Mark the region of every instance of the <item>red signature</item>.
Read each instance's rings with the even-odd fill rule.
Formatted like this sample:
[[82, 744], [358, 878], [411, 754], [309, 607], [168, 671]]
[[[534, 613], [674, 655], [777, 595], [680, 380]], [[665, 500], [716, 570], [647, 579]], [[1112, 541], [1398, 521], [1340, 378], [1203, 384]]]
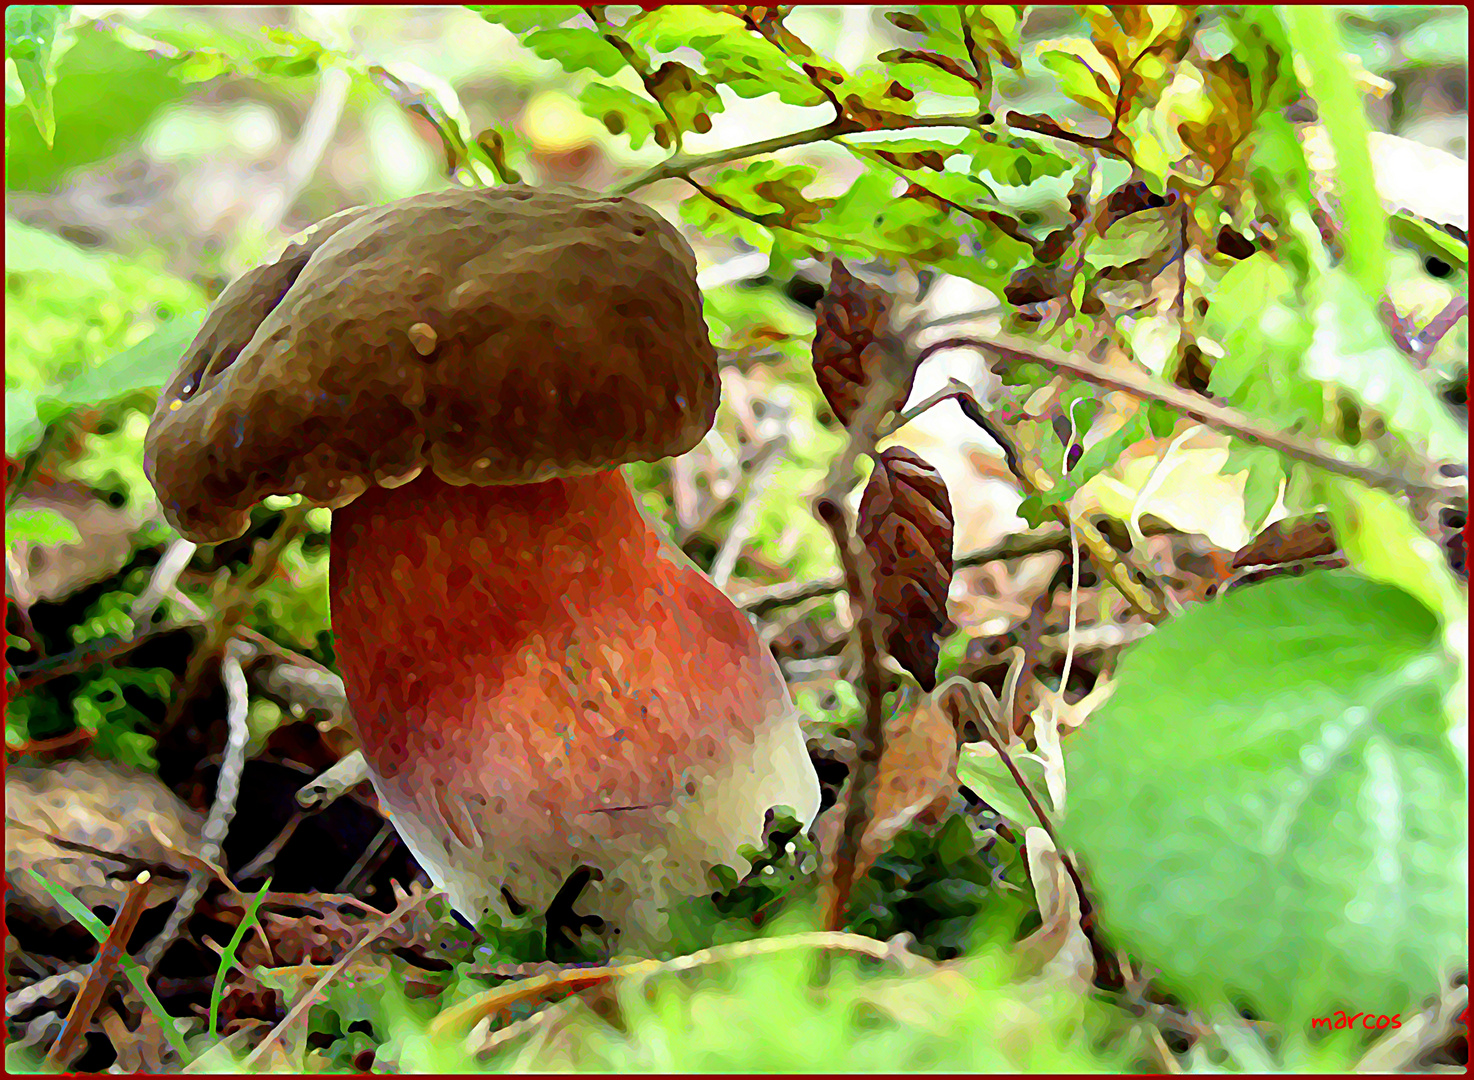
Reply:
[[1343, 1011], [1338, 1010], [1334, 1017], [1321, 1017], [1313, 1018], [1311, 1024], [1312, 1029], [1321, 1029], [1336, 1030], [1353, 1028], [1359, 1025], [1366, 1030], [1397, 1029], [1403, 1025], [1399, 1013], [1389, 1016], [1385, 1014], [1357, 1013], [1349, 1016]]

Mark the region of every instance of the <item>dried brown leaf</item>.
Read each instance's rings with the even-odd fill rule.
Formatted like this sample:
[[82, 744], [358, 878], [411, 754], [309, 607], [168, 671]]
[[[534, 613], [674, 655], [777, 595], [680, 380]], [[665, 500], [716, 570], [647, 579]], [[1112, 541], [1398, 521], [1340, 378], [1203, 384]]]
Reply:
[[880, 454], [859, 506], [859, 535], [873, 564], [876, 612], [888, 652], [929, 691], [934, 688], [939, 649], [937, 636], [946, 620], [946, 606], [953, 570], [954, 518], [946, 486], [939, 473], [920, 456], [903, 447], [892, 447]]
[[[816, 308], [816, 332], [813, 348], [813, 366], [820, 389], [840, 423], [847, 426], [865, 398], [867, 390], [880, 376], [886, 361], [886, 353], [882, 340], [889, 326], [891, 300], [880, 288], [854, 277], [837, 258], [833, 263], [830, 287]], [[910, 391], [907, 384], [890, 407], [899, 411]]]
[[1290, 519], [1277, 522], [1263, 530], [1255, 540], [1234, 555], [1232, 565], [1236, 569], [1253, 566], [1273, 565], [1333, 555], [1339, 549], [1328, 518], [1324, 514], [1306, 518]]
[[1020, 954], [1039, 967], [1041, 979], [1063, 984], [1076, 992], [1087, 992], [1092, 983], [1095, 969], [1092, 949], [1083, 928], [1080, 898], [1068, 870], [1048, 833], [1040, 827], [1029, 827], [1025, 833], [1030, 879], [1033, 883], [1042, 921], [1041, 927], [1018, 945]]
[[887, 727], [884, 750], [877, 773], [872, 815], [861, 841], [855, 867], [855, 880], [861, 879], [881, 853], [888, 849], [897, 835], [913, 822], [925, 825], [939, 824], [958, 786], [957, 765], [960, 744], [955, 722], [930, 694], [912, 709], [898, 713]]

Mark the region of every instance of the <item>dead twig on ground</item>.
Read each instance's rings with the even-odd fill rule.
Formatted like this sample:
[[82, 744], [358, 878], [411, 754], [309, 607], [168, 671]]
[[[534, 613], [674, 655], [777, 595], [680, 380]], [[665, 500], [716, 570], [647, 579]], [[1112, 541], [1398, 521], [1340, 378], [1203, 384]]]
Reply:
[[[222, 674], [229, 700], [227, 714], [228, 736], [217, 780], [216, 795], [203, 828], [200, 859], [207, 864], [218, 863], [230, 822], [234, 816], [249, 734], [247, 723], [249, 695], [241, 662], [242, 649], [238, 642], [232, 641], [225, 648], [222, 663]], [[144, 950], [142, 961], [145, 967], [154, 968], [176, 939], [204, 894], [212, 874], [206, 869], [197, 867], [191, 875], [164, 928]]]
[[261, 1043], [257, 1045], [242, 1063], [242, 1071], [250, 1071], [258, 1067], [269, 1048], [281, 1040], [287, 1032], [307, 1011], [314, 1002], [320, 999], [328, 984], [368, 947], [431, 897], [437, 894], [437, 890], [423, 890], [416, 893], [405, 895], [393, 911], [369, 928], [349, 950], [311, 987], [298, 998], [281, 1022], [277, 1024]]
[[65, 1069], [75, 1054], [78, 1043], [89, 1027], [106, 990], [117, 971], [119, 962], [143, 912], [149, 888], [150, 875], [145, 871], [135, 879], [99, 951], [98, 956], [82, 983], [62, 1030], [46, 1059], [49, 1068], [58, 1071]]

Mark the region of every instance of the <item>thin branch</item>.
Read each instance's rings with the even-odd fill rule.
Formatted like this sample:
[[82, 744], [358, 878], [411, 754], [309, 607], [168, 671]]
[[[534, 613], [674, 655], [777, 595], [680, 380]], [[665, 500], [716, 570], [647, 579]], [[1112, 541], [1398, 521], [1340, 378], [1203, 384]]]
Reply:
[[303, 810], [318, 811], [325, 809], [348, 791], [369, 778], [368, 764], [360, 748], [347, 754], [327, 770], [298, 790], [295, 797], [298, 804]]
[[[945, 348], [974, 348], [1012, 363], [1032, 363], [1051, 367], [1083, 381], [1159, 403], [1205, 425], [1277, 451], [1293, 459], [1399, 494], [1410, 490], [1467, 501], [1468, 483], [1440, 483], [1432, 479], [1397, 474], [1337, 457], [1330, 446], [1267, 429], [1236, 410], [1130, 370], [1109, 367], [1084, 358], [1071, 356], [1046, 346], [1000, 336], [988, 340], [970, 337], [951, 338], [930, 345], [922, 351], [923, 357]], [[1426, 476], [1435, 474], [1430, 464]]]
[[1419, 355], [1424, 356], [1430, 355], [1442, 339], [1467, 314], [1469, 307], [1469, 298], [1465, 294], [1454, 297], [1412, 340], [1411, 344]]
[[1003, 121], [1009, 127], [1054, 139], [1086, 147], [1115, 158], [1129, 162], [1130, 158], [1107, 137], [1095, 137], [1065, 130], [1047, 117], [1010, 111], [1004, 114]]
[[256, 1071], [268, 1049], [282, 1038], [290, 1027], [307, 1012], [311, 1005], [320, 1000], [327, 985], [340, 974], [361, 952], [391, 929], [404, 918], [439, 891], [426, 889], [413, 896], [408, 896], [389, 914], [368, 929], [348, 951], [308, 990], [300, 996], [280, 1023], [276, 1025], [263, 1041], [255, 1047], [242, 1064], [242, 1071]]
[[25, 567], [21, 565], [11, 550], [6, 548], [6, 594], [17, 613], [21, 634], [34, 654], [41, 659], [45, 659], [46, 655], [44, 643], [35, 627], [29, 612], [32, 599], [29, 594], [28, 583]]
[[[734, 598], [734, 602], [750, 614], [761, 617], [766, 616], [777, 610], [834, 594], [845, 586], [840, 574], [816, 581], [789, 583], [746, 591]], [[1011, 537], [991, 547], [966, 554], [955, 559], [954, 568], [959, 570], [995, 562], [1014, 560], [1040, 554], [1066, 552], [1070, 549], [1069, 530], [1060, 529], [1047, 533]], [[1144, 536], [1175, 535], [1175, 530], [1165, 527], [1154, 525], [1143, 529]]]
[[767, 486], [776, 472], [782, 453], [789, 443], [787, 435], [781, 432], [764, 444], [752, 461], [745, 488], [734, 519], [711, 564], [708, 576], [718, 588], [723, 588], [730, 577], [758, 521], [758, 515]]
[[28, 986], [9, 992], [5, 1000], [5, 1014], [8, 1019], [14, 1019], [40, 1006], [47, 1005], [58, 1007], [85, 981], [86, 970], [79, 968], [52, 975]]
[[79, 990], [60, 1035], [47, 1057], [47, 1065], [53, 1072], [65, 1069], [74, 1056], [79, 1041], [86, 1032], [127, 948], [128, 942], [143, 912], [149, 889], [150, 874], [146, 871], [139, 874], [131, 886], [93, 964]]
[[990, 114], [903, 118], [904, 122], [891, 123], [870, 127], [851, 119], [837, 119], [816, 127], [757, 141], [732, 148], [694, 155], [678, 154], [615, 188], [615, 194], [627, 195], [650, 184], [668, 179], [683, 178], [697, 170], [795, 147], [830, 140], [838, 136], [870, 132], [936, 128], [955, 128], [978, 129], [988, 126], [993, 120]]
[[[230, 822], [234, 817], [249, 735], [247, 722], [249, 695], [241, 660], [243, 649], [241, 643], [233, 640], [225, 648], [222, 663], [222, 676], [228, 696], [228, 737], [217, 779], [216, 795], [202, 830], [202, 841], [198, 854], [201, 861], [209, 864], [218, 863]], [[213, 875], [209, 870], [197, 867], [193, 871], [164, 928], [147, 946], [142, 956], [144, 966], [153, 969], [176, 939], [204, 894]]]
[[959, 730], [970, 721], [996, 752], [1054, 846], [1078, 894], [1081, 912], [1081, 927], [1090, 943], [1099, 968], [1110, 969], [1113, 965], [1112, 954], [1099, 937], [1094, 916], [1094, 907], [1074, 860], [1059, 839], [1052, 821], [1009, 754], [998, 734], [1006, 720], [1000, 716], [990, 716], [975, 685], [959, 679], [952, 679], [940, 695], [941, 704]]
[[148, 626], [165, 597], [171, 593], [196, 552], [197, 545], [182, 537], [178, 537], [169, 544], [162, 558], [158, 562], [147, 586], [129, 608], [135, 634], [142, 633]]

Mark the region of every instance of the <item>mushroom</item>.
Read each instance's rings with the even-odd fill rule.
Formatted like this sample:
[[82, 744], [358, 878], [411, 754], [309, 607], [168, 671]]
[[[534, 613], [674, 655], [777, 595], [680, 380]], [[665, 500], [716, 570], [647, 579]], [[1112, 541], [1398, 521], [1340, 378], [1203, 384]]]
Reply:
[[329, 570], [334, 643], [358, 736], [382, 807], [423, 868], [467, 921], [548, 910], [567, 882], [587, 882], [580, 906], [609, 925], [621, 949], [659, 944], [671, 902], [709, 890], [716, 866], [748, 871], [742, 849], [760, 844], [769, 810], [787, 807], [807, 826], [818, 808], [818, 783], [785, 682], [745, 616], [648, 521], [618, 466], [687, 452], [710, 428], [721, 391], [688, 245], [668, 223], [633, 200], [512, 188], [436, 192], [330, 218], [224, 290], [155, 410], [146, 442], [146, 468], [169, 522], [195, 542], [219, 542], [244, 533], [250, 507], [269, 494], [293, 494], [334, 509]]

